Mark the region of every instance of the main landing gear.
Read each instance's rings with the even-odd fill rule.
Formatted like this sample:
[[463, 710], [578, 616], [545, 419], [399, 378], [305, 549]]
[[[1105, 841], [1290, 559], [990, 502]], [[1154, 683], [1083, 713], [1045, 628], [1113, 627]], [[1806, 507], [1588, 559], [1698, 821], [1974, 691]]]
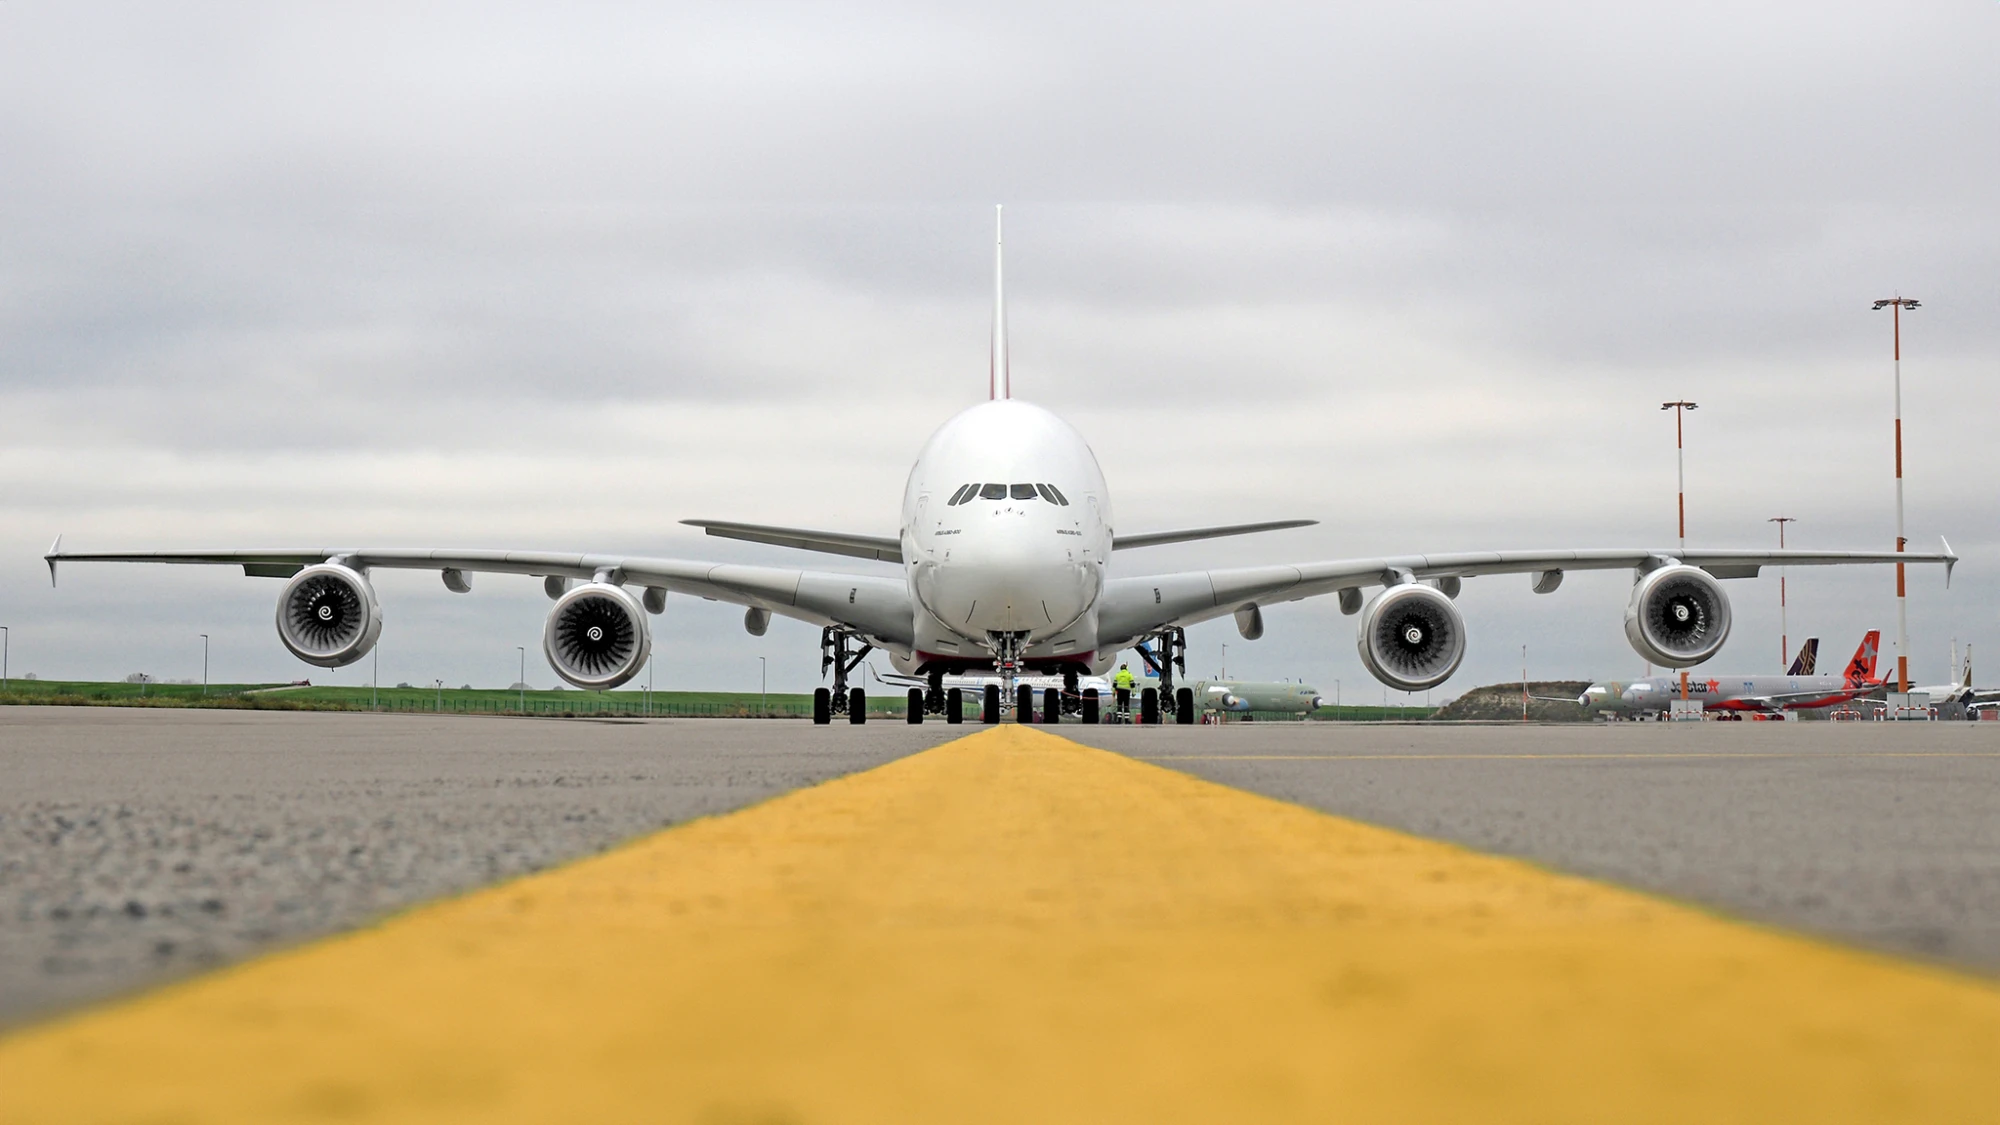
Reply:
[[1141, 694], [1141, 723], [1154, 724], [1161, 722], [1163, 700], [1171, 709], [1174, 722], [1179, 725], [1194, 725], [1196, 718], [1192, 689], [1186, 687], [1174, 688], [1174, 672], [1186, 673], [1186, 643], [1184, 630], [1178, 627], [1168, 627], [1153, 635], [1159, 646], [1158, 654], [1145, 642], [1136, 645], [1136, 650], [1142, 660], [1160, 678], [1159, 688], [1144, 688]]
[[[813, 722], [817, 725], [828, 725], [835, 714], [846, 714], [850, 724], [859, 725], [866, 722], [866, 692], [862, 687], [848, 688], [848, 678], [872, 650], [872, 646], [859, 640], [852, 632], [835, 627], [826, 627], [822, 633], [822, 675], [832, 669], [834, 680], [832, 688], [821, 687], [814, 692]], [[858, 650], [849, 652], [853, 645], [858, 645]]]

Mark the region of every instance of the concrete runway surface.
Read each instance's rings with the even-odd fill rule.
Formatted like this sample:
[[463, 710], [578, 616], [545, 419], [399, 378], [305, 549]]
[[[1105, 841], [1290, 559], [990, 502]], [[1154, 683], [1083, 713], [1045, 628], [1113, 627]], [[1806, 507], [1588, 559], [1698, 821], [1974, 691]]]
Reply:
[[1188, 728], [1065, 727], [1069, 738], [1308, 807], [1681, 899], [1735, 915], [1886, 951], [2000, 974], [2000, 723], [1651, 723], [1452, 727], [1271, 723]]
[[567, 720], [215, 710], [0, 707], [0, 1026], [230, 962], [263, 950], [351, 927], [412, 904], [547, 867], [683, 820], [727, 811], [937, 744], [973, 727], [881, 725], [818, 732], [797, 721]]
[[[718, 813], [897, 758], [982, 728], [888, 723], [815, 729], [803, 723], [712, 720], [601, 721], [95, 708], [0, 708], [0, 1023], [13, 1023], [359, 924], [408, 905], [545, 867], [688, 818]], [[1221, 728], [1058, 728], [1071, 738], [1309, 807], [1709, 905], [1736, 915], [1993, 973], [2000, 960], [2000, 730], [1978, 725], [1711, 724], [1695, 727], [1407, 727], [1241, 723]]]

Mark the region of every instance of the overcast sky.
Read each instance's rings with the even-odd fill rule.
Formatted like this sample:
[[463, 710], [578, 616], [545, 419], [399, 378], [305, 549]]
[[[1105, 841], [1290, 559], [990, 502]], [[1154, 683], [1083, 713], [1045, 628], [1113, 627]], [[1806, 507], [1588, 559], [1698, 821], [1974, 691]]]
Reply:
[[[1913, 671], [1941, 678], [1954, 637], [2000, 671], [2000, 412], [2000, 4], [989, 5], [954, 15], [931, 5], [109, 5], [12, 0], [0, 6], [0, 625], [11, 626], [11, 671], [52, 678], [197, 677], [207, 631], [217, 680], [367, 681], [369, 662], [329, 674], [292, 661], [271, 628], [278, 583], [219, 568], [72, 566], [52, 591], [39, 557], [58, 532], [75, 548], [377, 544], [605, 550], [859, 570], [870, 564], [701, 538], [675, 521], [705, 516], [893, 535], [903, 477], [929, 430], [985, 393], [992, 204], [1007, 203], [1014, 388], [1078, 424], [1105, 465], [1124, 531], [1261, 518], [1319, 518], [1307, 531], [1120, 554], [1119, 572], [1437, 550], [1671, 544], [1675, 529], [1671, 398], [1692, 398], [1687, 469], [1691, 543], [1774, 545], [1772, 516], [1795, 516], [1793, 546], [1885, 549], [1893, 544], [1890, 324], [1869, 302], [1901, 292], [1925, 302], [1904, 324], [1909, 532], [1918, 550], [1947, 535], [1965, 559], [1951, 591], [1929, 570], [1911, 579]], [[531, 580], [488, 576], [458, 597], [431, 575], [384, 573], [383, 681], [508, 684], [526, 645], [531, 683], [554, 682], [536, 650], [547, 603]], [[1639, 672], [1621, 629], [1628, 576], [1580, 575], [1546, 598], [1503, 576], [1465, 584], [1472, 652], [1447, 692], [1520, 675], [1587, 678]], [[676, 598], [657, 624], [660, 688], [753, 688], [765, 654], [774, 691], [818, 683], [816, 631], [790, 622], [750, 639], [728, 607]], [[1192, 631], [1192, 672], [1281, 677], [1379, 700], [1355, 654], [1352, 622], [1327, 599], [1271, 609], [1264, 641], [1241, 642], [1227, 621]], [[1866, 627], [1895, 628], [1888, 572], [1794, 571], [1790, 629], [1843, 659]], [[1777, 579], [1732, 582], [1737, 630], [1712, 672], [1778, 670]]]

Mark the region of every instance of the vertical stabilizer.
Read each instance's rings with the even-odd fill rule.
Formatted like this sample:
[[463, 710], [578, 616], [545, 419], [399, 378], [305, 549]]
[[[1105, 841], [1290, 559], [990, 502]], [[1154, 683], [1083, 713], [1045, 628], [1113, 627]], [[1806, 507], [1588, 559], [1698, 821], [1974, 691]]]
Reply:
[[1850, 684], [1860, 684], [1874, 682], [1876, 678], [1880, 637], [1880, 630], [1870, 630], [1865, 635], [1845, 673], [1845, 679]]
[[993, 327], [992, 333], [989, 397], [994, 400], [1011, 398], [1010, 377], [1007, 352], [1007, 329], [1004, 296], [1003, 255], [1004, 245], [1002, 208], [996, 204], [996, 232]]
[[1817, 651], [1819, 640], [1816, 636], [1807, 639], [1800, 647], [1792, 664], [1787, 673], [1790, 676], [1810, 676], [1815, 674]]

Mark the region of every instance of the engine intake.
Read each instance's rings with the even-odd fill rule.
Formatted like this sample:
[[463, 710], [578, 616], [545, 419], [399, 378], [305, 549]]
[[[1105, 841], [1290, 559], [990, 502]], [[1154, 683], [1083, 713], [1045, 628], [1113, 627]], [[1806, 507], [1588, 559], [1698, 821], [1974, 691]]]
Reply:
[[380, 607], [372, 587], [362, 573], [343, 565], [324, 563], [303, 568], [289, 581], [281, 593], [276, 610], [277, 631], [285, 647], [300, 660], [316, 666], [332, 668], [353, 664], [367, 654], [378, 639], [382, 625]]
[[1700, 664], [1718, 652], [1727, 638], [1731, 624], [1730, 604], [1718, 581], [1703, 570], [1689, 565], [1672, 565], [1648, 573], [1636, 583], [1625, 617], [1626, 634], [1633, 648], [1647, 660], [1673, 669]]
[[650, 633], [643, 607], [632, 595], [619, 586], [594, 582], [572, 588], [558, 598], [547, 619], [544, 635], [544, 653], [557, 674], [576, 687], [591, 690], [609, 690], [628, 682], [644, 665], [650, 653]]
[[1443, 682], [1458, 668], [1465, 651], [1465, 630], [1462, 616], [1448, 595], [1428, 585], [1406, 583], [1383, 590], [1362, 609], [1357, 640], [1359, 654], [1368, 671], [1383, 683], [1404, 691], [1424, 690]]

